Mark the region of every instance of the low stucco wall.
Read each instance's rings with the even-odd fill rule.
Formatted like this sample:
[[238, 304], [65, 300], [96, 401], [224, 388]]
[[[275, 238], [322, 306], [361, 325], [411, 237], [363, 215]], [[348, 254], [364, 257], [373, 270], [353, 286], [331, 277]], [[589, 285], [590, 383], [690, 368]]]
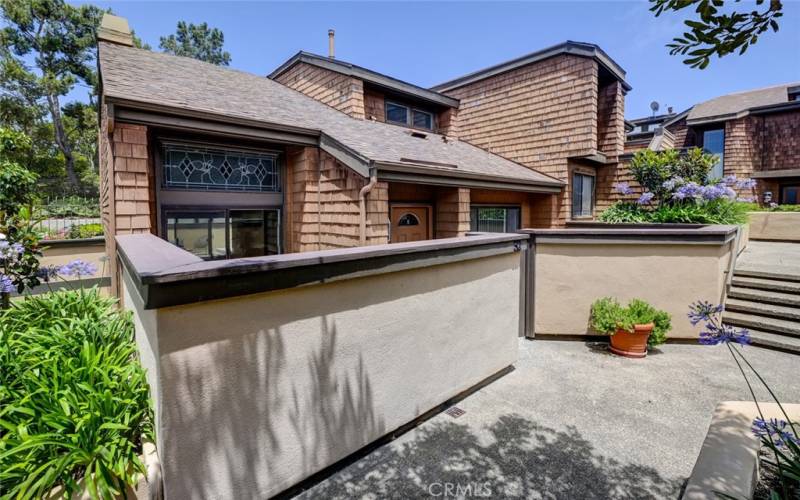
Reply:
[[104, 238], [99, 239], [42, 241], [42, 245], [46, 247], [40, 260], [41, 266], [62, 266], [74, 260], [78, 259], [95, 264], [98, 269], [98, 274], [103, 268], [106, 252]]
[[624, 303], [633, 298], [640, 298], [671, 314], [673, 327], [670, 338], [694, 339], [698, 337], [699, 330], [691, 326], [686, 318], [689, 304], [700, 299], [719, 304], [723, 296], [732, 246], [731, 242], [720, 245], [701, 245], [665, 243], [633, 244], [622, 241], [617, 243], [551, 243], [535, 244], [535, 276], [533, 302], [533, 331], [535, 335], [598, 335], [589, 326], [591, 304], [598, 298], [612, 296]]
[[157, 435], [167, 499], [220, 498], [268, 498], [348, 455], [512, 364], [516, 359], [520, 320], [520, 252], [514, 252], [408, 270], [201, 303], [146, 310], [128, 271], [123, 279], [125, 307], [134, 311], [139, 349], [153, 389], [157, 424]]
[[754, 240], [783, 241], [800, 242], [800, 212], [752, 212], [748, 214], [749, 220], [750, 238]]

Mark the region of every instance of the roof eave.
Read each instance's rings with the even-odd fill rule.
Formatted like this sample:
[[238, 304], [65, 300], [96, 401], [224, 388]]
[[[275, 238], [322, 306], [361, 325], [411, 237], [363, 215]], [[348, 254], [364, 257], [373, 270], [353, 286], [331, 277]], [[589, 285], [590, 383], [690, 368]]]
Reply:
[[630, 91], [633, 87], [625, 81], [626, 72], [598, 46], [581, 42], [568, 41], [557, 45], [470, 73], [461, 77], [447, 81], [430, 88], [438, 92], [446, 92], [462, 86], [510, 71], [517, 68], [563, 54], [567, 54], [594, 59], [605, 68], [620, 81], [625, 91]]
[[432, 90], [426, 89], [356, 65], [334, 59], [325, 58], [305, 51], [300, 51], [273, 71], [267, 77], [274, 80], [297, 64], [301, 62], [349, 76], [354, 77], [392, 91], [410, 95], [416, 98], [436, 105], [454, 108], [458, 108], [459, 100]]

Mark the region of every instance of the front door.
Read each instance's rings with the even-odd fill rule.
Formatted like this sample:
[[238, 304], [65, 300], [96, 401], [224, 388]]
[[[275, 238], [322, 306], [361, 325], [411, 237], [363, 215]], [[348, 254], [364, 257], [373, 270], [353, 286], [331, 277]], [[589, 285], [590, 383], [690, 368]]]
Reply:
[[405, 242], [426, 240], [431, 238], [430, 217], [431, 207], [423, 205], [395, 205], [391, 207], [391, 243]]

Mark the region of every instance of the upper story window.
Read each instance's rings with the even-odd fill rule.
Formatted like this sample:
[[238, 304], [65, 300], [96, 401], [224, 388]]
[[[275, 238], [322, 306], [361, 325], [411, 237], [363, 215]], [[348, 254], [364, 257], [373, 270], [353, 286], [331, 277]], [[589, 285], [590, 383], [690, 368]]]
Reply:
[[280, 192], [278, 153], [262, 152], [256, 153], [172, 144], [165, 144], [164, 149], [163, 167], [164, 171], [164, 186], [169, 189], [231, 191]]
[[594, 191], [594, 184], [595, 180], [594, 176], [574, 172], [572, 186], [572, 218], [589, 217], [593, 217]]
[[385, 105], [386, 121], [392, 123], [416, 128], [420, 128], [428, 130], [433, 130], [434, 126], [434, 118], [432, 113], [393, 102], [386, 101]]
[[707, 152], [717, 156], [718, 160], [709, 173], [709, 178], [719, 179], [724, 176], [724, 137], [725, 139], [724, 129], [719, 129], [705, 130], [702, 135], [702, 147]]

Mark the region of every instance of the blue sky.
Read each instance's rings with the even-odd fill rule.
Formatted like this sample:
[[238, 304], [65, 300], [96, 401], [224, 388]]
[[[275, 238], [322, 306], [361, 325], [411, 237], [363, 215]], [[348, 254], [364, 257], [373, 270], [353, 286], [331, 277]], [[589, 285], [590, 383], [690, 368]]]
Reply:
[[[656, 20], [648, 10], [647, 1], [417, 2], [253, 2], [191, 1], [175, 2], [135, 1], [93, 2], [127, 18], [137, 34], [157, 50], [159, 37], [174, 32], [177, 21], [205, 22], [224, 31], [226, 49], [232, 54], [232, 67], [264, 76], [300, 49], [327, 54], [327, 28], [336, 29], [336, 57], [423, 86], [429, 86], [490, 65], [567, 40], [597, 43], [627, 71], [627, 81], [634, 87], [625, 100], [627, 119], [650, 114], [649, 103], [656, 99], [664, 111], [669, 105], [680, 111], [694, 103], [726, 93], [800, 80], [800, 1], [785, 0], [780, 32], [764, 36], [744, 55], [715, 59], [705, 71], [690, 69], [663, 47], [673, 36], [683, 32], [680, 16], [665, 14]], [[737, 5], [747, 11], [755, 4], [746, 0]]]

